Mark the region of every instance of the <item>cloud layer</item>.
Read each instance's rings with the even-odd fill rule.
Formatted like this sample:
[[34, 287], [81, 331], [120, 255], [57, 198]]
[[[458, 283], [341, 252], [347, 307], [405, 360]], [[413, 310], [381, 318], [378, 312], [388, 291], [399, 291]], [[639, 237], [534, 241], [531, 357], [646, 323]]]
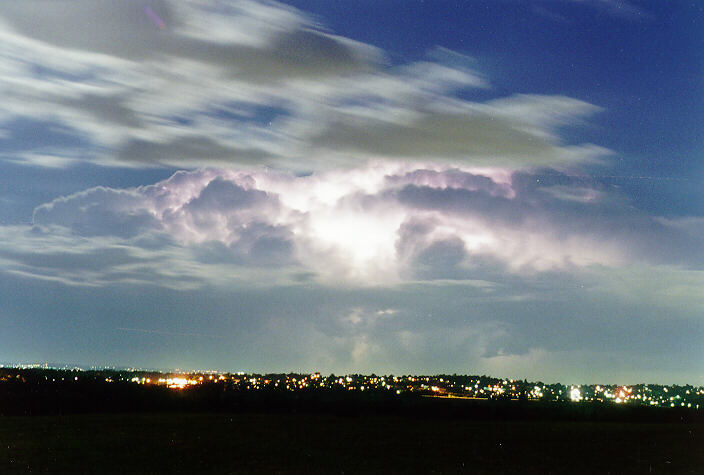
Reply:
[[[82, 161], [105, 164], [136, 166], [172, 165], [182, 167], [208, 165], [313, 170], [355, 166], [370, 160], [385, 158], [496, 166], [530, 167], [536, 165], [567, 166], [602, 157], [609, 151], [589, 144], [566, 144], [559, 136], [557, 128], [575, 124], [600, 110], [596, 106], [562, 96], [518, 95], [485, 102], [463, 99], [461, 95], [492, 87], [469, 59], [442, 49], [430, 52], [426, 61], [392, 66], [376, 48], [328, 33], [300, 11], [274, 3], [202, 1], [181, 2], [134, 0], [37, 1], [33, 2], [3, 2], [0, 11], [0, 89], [3, 95], [0, 118], [9, 132], [4, 141], [15, 149], [2, 158], [19, 162], [58, 167]], [[21, 122], [36, 128], [45, 123], [63, 132], [40, 147], [13, 132]]]

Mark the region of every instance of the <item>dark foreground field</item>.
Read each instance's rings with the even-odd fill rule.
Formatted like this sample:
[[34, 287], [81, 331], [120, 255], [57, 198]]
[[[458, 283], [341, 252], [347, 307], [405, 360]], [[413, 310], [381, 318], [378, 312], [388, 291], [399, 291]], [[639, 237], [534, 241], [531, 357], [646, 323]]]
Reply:
[[19, 417], [0, 417], [0, 473], [43, 473], [168, 472], [172, 473], [229, 472], [300, 472], [347, 473], [372, 472], [471, 473], [575, 473], [704, 473], [704, 428], [701, 424], [567, 421], [479, 421], [377, 414], [351, 416], [323, 414], [191, 414], [79, 415]]

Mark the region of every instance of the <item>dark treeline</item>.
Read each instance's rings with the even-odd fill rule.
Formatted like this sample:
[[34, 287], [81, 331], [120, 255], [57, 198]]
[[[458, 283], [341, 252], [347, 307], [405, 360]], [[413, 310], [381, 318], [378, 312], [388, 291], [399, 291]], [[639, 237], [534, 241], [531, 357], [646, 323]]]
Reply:
[[682, 408], [662, 408], [642, 406], [584, 403], [493, 400], [473, 400], [434, 398], [408, 393], [399, 395], [388, 391], [350, 391], [325, 388], [312, 388], [293, 391], [270, 389], [251, 391], [236, 390], [224, 382], [215, 382], [176, 390], [156, 385], [142, 385], [120, 380], [106, 381], [112, 373], [91, 372], [91, 378], [82, 372], [37, 369], [21, 370], [21, 377], [0, 379], [0, 415], [43, 415], [115, 413], [221, 412], [242, 413], [320, 413], [342, 415], [394, 414], [413, 417], [464, 418], [475, 420], [538, 420], [646, 422], [704, 422], [704, 411]]

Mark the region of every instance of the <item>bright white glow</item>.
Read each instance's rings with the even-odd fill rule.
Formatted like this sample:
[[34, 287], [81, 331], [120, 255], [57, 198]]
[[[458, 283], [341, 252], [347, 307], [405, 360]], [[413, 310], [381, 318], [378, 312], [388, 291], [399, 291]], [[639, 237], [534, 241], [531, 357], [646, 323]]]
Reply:
[[572, 388], [570, 392], [570, 399], [573, 401], [577, 402], [581, 400], [582, 398], [581, 392], [579, 388]]
[[382, 215], [366, 214], [358, 212], [347, 212], [331, 211], [311, 217], [309, 231], [310, 240], [315, 243], [317, 248], [333, 250], [340, 261], [345, 262], [349, 274], [354, 277], [374, 279], [375, 275], [384, 274], [393, 278], [395, 267], [395, 244], [397, 237], [397, 231], [403, 219], [403, 215], [388, 213]]

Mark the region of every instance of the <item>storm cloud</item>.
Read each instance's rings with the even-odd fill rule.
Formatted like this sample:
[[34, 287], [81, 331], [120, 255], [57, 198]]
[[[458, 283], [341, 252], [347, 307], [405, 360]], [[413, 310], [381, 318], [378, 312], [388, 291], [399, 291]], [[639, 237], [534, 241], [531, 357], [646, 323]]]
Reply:
[[[234, 268], [260, 267], [279, 262], [310, 274], [319, 285], [398, 285], [406, 282], [442, 280], [500, 280], [504, 275], [529, 276], [549, 272], [586, 272], [595, 267], [618, 268], [632, 264], [671, 265], [696, 270], [704, 265], [700, 228], [662, 220], [633, 209], [617, 190], [597, 183], [590, 187], [569, 175], [516, 172], [508, 176], [441, 168], [407, 169], [408, 165], [385, 165], [347, 171], [321, 172], [306, 177], [282, 172], [242, 172], [212, 169], [180, 173], [152, 185], [129, 189], [94, 188], [41, 205], [34, 212], [33, 228], [42, 239], [50, 240], [54, 229], [62, 229], [59, 235], [140, 247], [138, 241], [163, 234], [165, 246], [180, 246], [193, 253], [191, 266], [228, 262]], [[346, 182], [348, 189], [329, 190], [327, 183]], [[154, 252], [153, 246], [140, 252]]]

